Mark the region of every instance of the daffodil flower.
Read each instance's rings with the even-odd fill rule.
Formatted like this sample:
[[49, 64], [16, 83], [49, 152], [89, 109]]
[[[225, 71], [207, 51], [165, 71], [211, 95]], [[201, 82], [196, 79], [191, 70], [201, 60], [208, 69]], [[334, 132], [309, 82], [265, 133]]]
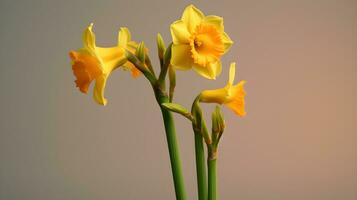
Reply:
[[189, 5], [184, 11], [181, 19], [173, 23], [170, 28], [173, 41], [171, 63], [176, 68], [182, 70], [187, 70], [192, 68], [199, 74], [208, 79], [215, 79], [221, 72], [221, 66], [220, 57], [227, 52], [233, 43], [233, 42], [224, 31], [223, 18], [211, 15], [206, 17], [199, 9], [192, 5]]
[[[138, 46], [138, 43], [132, 40], [131, 39], [131, 34], [128, 28], [124, 27], [122, 27], [119, 32], [118, 37], [118, 45], [126, 50], [132, 52], [130, 53], [135, 54], [136, 50]], [[134, 78], [138, 77], [141, 73], [131, 62], [128, 61], [122, 66], [124, 70], [130, 70]], [[145, 49], [146, 54], [148, 50], [149, 49]]]
[[107, 101], [104, 95], [104, 91], [107, 80], [112, 71], [121, 66], [125, 69], [130, 69], [135, 78], [140, 72], [129, 62], [127, 60], [125, 56], [125, 50], [134, 51], [137, 44], [131, 40], [129, 30], [126, 28], [121, 28], [118, 37], [119, 41], [117, 46], [107, 48], [97, 47], [96, 44], [95, 35], [92, 30], [93, 24], [90, 24], [85, 30], [83, 34], [83, 48], [76, 51], [70, 51], [69, 55], [72, 61], [72, 66], [73, 72], [76, 78], [75, 82], [80, 91], [87, 94], [90, 83], [95, 79], [95, 84], [93, 94], [95, 101], [99, 104], [106, 105]]
[[233, 84], [235, 76], [235, 63], [231, 63], [229, 74], [229, 80], [226, 86], [223, 88], [218, 89], [214, 90], [206, 90], [201, 92], [200, 97], [199, 97], [201, 102], [222, 104], [226, 106], [236, 113], [236, 114], [240, 116], [244, 116], [246, 115], [245, 108], [245, 102], [244, 98], [246, 94], [246, 93], [243, 87], [246, 82], [244, 80], [239, 82], [238, 84], [234, 85]]

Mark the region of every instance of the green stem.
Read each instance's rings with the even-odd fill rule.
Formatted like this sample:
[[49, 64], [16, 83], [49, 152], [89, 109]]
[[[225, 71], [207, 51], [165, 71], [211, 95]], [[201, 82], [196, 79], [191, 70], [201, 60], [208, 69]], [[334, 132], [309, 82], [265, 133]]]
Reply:
[[203, 139], [201, 134], [197, 131], [196, 130], [194, 134], [195, 136], [195, 146], [196, 166], [197, 179], [198, 195], [198, 199], [201, 200], [207, 200], [207, 181], [206, 166], [204, 152]]
[[172, 172], [174, 183], [176, 198], [178, 200], [186, 200], [186, 194], [184, 186], [184, 181], [183, 177], [180, 157], [179, 152], [179, 148], [176, 136], [175, 127], [173, 117], [170, 111], [167, 110], [161, 106], [161, 103], [165, 103], [169, 102], [169, 100], [167, 96], [161, 96], [158, 100], [161, 110], [164, 122], [165, 128], [168, 147], [171, 165]]
[[218, 160], [214, 159], [208, 159], [208, 200], [216, 200], [217, 198], [217, 182], [216, 162]]
[[[168, 147], [173, 178], [176, 196], [176, 200], [186, 200], [186, 194], [184, 186], [184, 181], [183, 177], [180, 157], [174, 122], [171, 112], [165, 109], [161, 104], [169, 102], [169, 97], [165, 93], [165, 78], [167, 73], [167, 69], [170, 62], [171, 54], [171, 43], [168, 50], [170, 51], [165, 51], [165, 57], [161, 72], [158, 81], [156, 77], [153, 69], [151, 67], [151, 71], [147, 70], [145, 66], [140, 61], [136, 56], [129, 51], [126, 52], [127, 59], [139, 69], [149, 81], [153, 88], [155, 95], [157, 101], [160, 107], [162, 114], [165, 127], [165, 131], [167, 140]], [[148, 58], [148, 63], [147, 64], [151, 66], [151, 63]]]

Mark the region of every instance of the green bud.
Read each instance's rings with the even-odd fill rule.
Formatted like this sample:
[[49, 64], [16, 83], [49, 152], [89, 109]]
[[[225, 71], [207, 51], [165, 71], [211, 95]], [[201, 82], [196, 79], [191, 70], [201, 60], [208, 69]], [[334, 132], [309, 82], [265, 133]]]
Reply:
[[190, 112], [183, 106], [179, 104], [173, 103], [162, 103], [161, 105], [166, 109], [173, 112], [180, 114], [189, 119], [192, 120], [192, 116]]
[[165, 49], [166, 49], [164, 41], [160, 33], [158, 33], [157, 36], [157, 41], [158, 55], [161, 61], [161, 59], [163, 59], [165, 51]]
[[195, 125], [197, 128], [201, 129], [202, 113], [202, 111], [199, 105], [199, 100], [198, 102], [199, 97], [197, 97], [194, 102], [192, 106], [191, 112], [193, 116]]
[[224, 131], [225, 127], [225, 123], [224, 119], [223, 114], [221, 111], [220, 106], [217, 105], [215, 109], [212, 113], [212, 137], [213, 143], [215, 143], [217, 145]]
[[207, 145], [211, 145], [212, 143], [212, 141], [207, 129], [205, 121], [203, 115], [202, 109], [200, 108], [199, 101], [199, 95], [195, 100], [192, 106], [191, 112], [193, 117], [192, 123], [196, 134], [198, 131], [203, 137]]
[[171, 53], [172, 43], [170, 43], [170, 44], [166, 50], [164, 54], [163, 62], [164, 66], [164, 67], [168, 67], [168, 66], [170, 63], [171, 57]]
[[139, 60], [143, 63], [145, 63], [145, 46], [144, 42], [141, 42], [138, 46], [136, 50], [136, 55]]
[[169, 67], [169, 80], [170, 84], [169, 93], [169, 99], [171, 103], [173, 98], [175, 88], [176, 86], [176, 74], [175, 70], [171, 64]]

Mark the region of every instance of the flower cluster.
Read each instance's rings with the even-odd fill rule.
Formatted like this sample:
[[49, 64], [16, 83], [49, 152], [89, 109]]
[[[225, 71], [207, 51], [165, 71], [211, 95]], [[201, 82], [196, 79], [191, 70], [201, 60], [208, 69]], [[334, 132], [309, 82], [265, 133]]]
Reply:
[[[201, 200], [214, 200], [216, 195], [215, 182], [215, 169], [218, 144], [225, 127], [225, 122], [220, 106], [224, 105], [237, 115], [242, 117], [246, 115], [245, 106], [245, 97], [246, 93], [244, 89], [245, 81], [234, 84], [235, 72], [235, 62], [231, 63], [229, 70], [229, 79], [227, 85], [221, 88], [210, 90], [204, 90], [198, 94], [193, 103], [190, 111], [180, 104], [172, 102], [176, 83], [176, 70], [188, 70], [192, 69], [201, 76], [208, 79], [214, 80], [221, 74], [222, 68], [221, 57], [228, 52], [233, 42], [225, 31], [222, 17], [211, 15], [206, 16], [195, 6], [189, 4], [185, 9], [180, 19], [172, 23], [170, 27], [172, 42], [166, 47], [160, 33], [157, 38], [158, 55], [160, 62], [160, 72], [157, 77], [149, 57], [148, 50], [143, 42], [139, 43], [132, 40], [130, 31], [125, 26], [119, 29], [117, 44], [111, 47], [97, 47], [92, 23], [83, 32], [83, 47], [75, 51], [69, 52], [76, 85], [82, 93], [88, 93], [90, 84], [94, 81], [93, 98], [99, 105], [106, 105], [107, 101], [104, 94], [107, 79], [115, 69], [119, 68], [130, 71], [134, 79], [141, 74], [151, 83], [157, 101], [162, 111], [167, 138], [177, 199], [186, 200], [179, 158], [179, 152], [175, 136], [175, 132], [171, 112], [179, 113], [191, 121], [195, 137], [196, 158], [199, 198]], [[216, 103], [216, 109], [212, 113], [212, 131], [208, 132], [200, 103]], [[202, 146], [202, 141], [206, 142], [208, 153], [208, 193], [207, 188], [204, 158], [204, 150]], [[168, 76], [170, 85], [169, 91], [166, 91], [165, 83]]]

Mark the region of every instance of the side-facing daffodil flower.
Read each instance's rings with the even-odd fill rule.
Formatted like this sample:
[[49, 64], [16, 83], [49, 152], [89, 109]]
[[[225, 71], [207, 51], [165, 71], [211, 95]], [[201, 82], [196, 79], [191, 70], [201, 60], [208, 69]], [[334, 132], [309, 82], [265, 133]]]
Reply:
[[206, 90], [201, 92], [200, 97], [199, 97], [201, 102], [210, 103], [214, 103], [223, 104], [229, 108], [233, 111], [238, 115], [242, 117], [246, 115], [245, 108], [245, 102], [244, 98], [246, 94], [246, 93], [243, 87], [246, 82], [247, 81], [241, 80], [238, 84], [234, 85], [233, 84], [235, 76], [235, 63], [231, 63], [230, 67], [229, 76], [229, 80], [226, 86], [223, 88], [218, 89], [214, 90]]
[[119, 41], [117, 46], [107, 48], [97, 47], [96, 42], [95, 35], [92, 30], [93, 24], [90, 24], [85, 30], [83, 34], [83, 48], [76, 51], [70, 51], [69, 55], [72, 61], [72, 66], [73, 72], [76, 78], [75, 82], [80, 91], [87, 94], [90, 83], [95, 79], [95, 84], [93, 94], [95, 101], [99, 104], [106, 105], [107, 101], [104, 96], [104, 91], [107, 80], [112, 71], [122, 65], [126, 69], [130, 69], [135, 78], [140, 72], [129, 62], [127, 60], [125, 56], [125, 50], [134, 51], [137, 44], [131, 40], [129, 30], [126, 28], [121, 28], [118, 37]]
[[215, 79], [221, 72], [221, 66], [220, 57], [227, 52], [233, 43], [233, 42], [224, 31], [223, 18], [211, 15], [206, 17], [199, 9], [192, 5], [189, 5], [184, 11], [181, 20], [175, 21], [170, 28], [173, 40], [171, 64], [176, 68], [182, 70], [187, 70], [193, 68], [198, 73], [204, 77], [210, 79]]
[[[135, 54], [138, 44], [137, 42], [131, 40], [131, 34], [128, 28], [124, 27], [121, 27], [118, 36], [118, 46], [123, 48], [128, 51], [129, 51], [133, 54]], [[128, 61], [122, 66], [124, 70], [130, 70], [134, 78], [138, 77], [141, 73], [131, 62]], [[145, 49], [146, 54], [148, 50], [149, 49]]]

